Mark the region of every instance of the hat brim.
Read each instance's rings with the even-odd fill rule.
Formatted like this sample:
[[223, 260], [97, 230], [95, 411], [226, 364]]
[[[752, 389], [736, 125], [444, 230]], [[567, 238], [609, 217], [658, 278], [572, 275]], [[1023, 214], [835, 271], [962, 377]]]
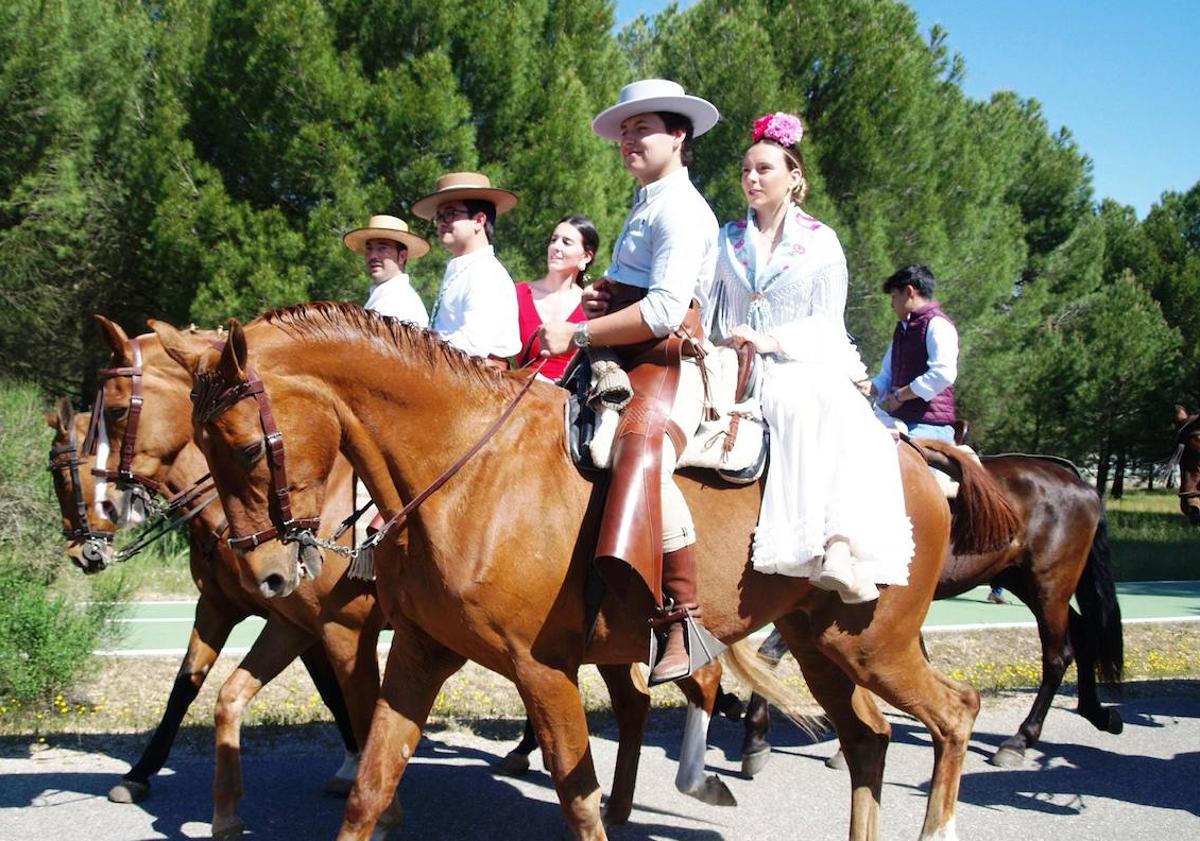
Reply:
[[365, 254], [366, 244], [371, 239], [381, 239], [395, 241], [404, 244], [408, 251], [408, 257], [410, 261], [419, 259], [430, 251], [430, 245], [426, 240], [414, 234], [393, 229], [377, 228], [359, 228], [346, 233], [343, 237], [343, 243], [351, 250], [359, 254]]
[[719, 110], [707, 100], [689, 95], [652, 97], [619, 104], [611, 107], [600, 113], [592, 122], [593, 131], [603, 138], [615, 141], [620, 141], [620, 126], [624, 121], [637, 114], [653, 112], [667, 112], [680, 114], [690, 119], [693, 126], [693, 137], [699, 137], [715, 126], [719, 119]]
[[450, 187], [418, 199], [411, 207], [412, 214], [426, 220], [432, 220], [439, 205], [452, 201], [464, 201], [474, 199], [490, 202], [495, 206], [497, 216], [507, 213], [517, 205], [518, 197], [510, 191], [497, 188], [465, 187]]

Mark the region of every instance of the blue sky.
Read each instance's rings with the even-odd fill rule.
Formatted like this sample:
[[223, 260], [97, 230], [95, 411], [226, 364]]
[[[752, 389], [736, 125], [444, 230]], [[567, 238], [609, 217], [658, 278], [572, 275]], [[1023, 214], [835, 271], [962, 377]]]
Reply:
[[[925, 34], [937, 22], [949, 32], [949, 48], [964, 55], [968, 72], [963, 88], [972, 98], [985, 99], [995, 90], [1008, 89], [1040, 101], [1052, 129], [1067, 125], [1081, 149], [1094, 161], [1093, 182], [1096, 198], [1110, 197], [1134, 207], [1141, 218], [1165, 190], [1187, 191], [1200, 177], [1200, 3], [1195, 0], [1145, 0], [1141, 3], [1101, 0], [911, 0]], [[617, 0], [617, 20], [620, 25], [642, 12], [653, 14], [668, 4], [663, 0]]]

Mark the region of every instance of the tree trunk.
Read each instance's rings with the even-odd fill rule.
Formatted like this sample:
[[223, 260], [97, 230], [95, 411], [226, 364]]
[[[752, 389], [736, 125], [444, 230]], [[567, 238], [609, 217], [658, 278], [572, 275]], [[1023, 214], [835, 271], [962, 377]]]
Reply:
[[1147, 473], [1146, 488], [1148, 492], [1153, 491], [1153, 483], [1156, 467], [1155, 463], [1150, 463], [1147, 468]]
[[1122, 449], [1117, 456], [1115, 471], [1111, 494], [1113, 499], [1121, 499], [1123, 495], [1123, 486], [1126, 468], [1126, 452]]
[[1097, 492], [1102, 499], [1106, 497], [1107, 483], [1109, 470], [1110, 452], [1109, 444], [1106, 439], [1101, 445], [1098, 457], [1096, 483], [1096, 488]]

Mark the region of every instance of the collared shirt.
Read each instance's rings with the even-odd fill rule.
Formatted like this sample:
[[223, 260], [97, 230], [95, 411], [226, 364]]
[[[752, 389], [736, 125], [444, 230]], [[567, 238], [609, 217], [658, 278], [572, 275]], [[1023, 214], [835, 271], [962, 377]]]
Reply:
[[519, 335], [517, 297], [512, 279], [495, 255], [493, 247], [489, 245], [449, 261], [440, 287], [432, 318], [433, 328], [445, 341], [471, 355], [482, 357], [492, 356], [504, 358], [517, 354], [521, 348]]
[[409, 276], [402, 272], [382, 282], [372, 284], [364, 308], [424, 328], [429, 327], [429, 318], [425, 307], [416, 291], [412, 288]]
[[615, 244], [607, 276], [622, 283], [647, 289], [648, 293], [639, 303], [643, 319], [659, 338], [680, 326], [693, 297], [699, 302], [703, 312], [707, 310], [708, 298], [716, 264], [718, 225], [711, 208], [689, 179], [688, 169], [684, 167], [636, 191], [632, 209]]
[[[938, 315], [930, 320], [926, 329], [925, 340], [928, 359], [928, 370], [910, 382], [909, 387], [918, 398], [928, 401], [954, 383], [957, 376], [957, 363], [959, 346], [957, 330], [949, 320]], [[892, 347], [890, 342], [881, 364], [881, 372], [872, 380], [878, 394], [885, 395], [892, 389], [891, 361]], [[907, 321], [902, 323], [902, 329], [907, 329]]]

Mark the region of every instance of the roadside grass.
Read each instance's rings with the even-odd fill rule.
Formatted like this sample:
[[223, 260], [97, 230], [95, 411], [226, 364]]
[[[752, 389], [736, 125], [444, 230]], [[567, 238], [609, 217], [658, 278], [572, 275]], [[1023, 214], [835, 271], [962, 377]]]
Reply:
[[[95, 678], [42, 704], [0, 705], [0, 735], [27, 738], [32, 742], [57, 741], [70, 734], [147, 732], [157, 726], [179, 661], [162, 658], [145, 659], [101, 658], [101, 670]], [[929, 634], [926, 639], [931, 661], [945, 674], [969, 682], [986, 695], [995, 696], [1036, 686], [1040, 678], [1040, 649], [1034, 629], [992, 629], [978, 632]], [[505, 679], [470, 662], [446, 682], [433, 707], [431, 721], [439, 726], [464, 728], [478, 732], [503, 726], [503, 722], [518, 722], [525, 712], [515, 688]], [[1125, 630], [1127, 685], [1145, 680], [1200, 679], [1200, 623], [1128, 625]], [[264, 688], [245, 713], [244, 725], [286, 726], [332, 720], [303, 669], [297, 662]], [[217, 691], [236, 665], [236, 657], [219, 659], [183, 724], [210, 735]], [[586, 666], [579, 675], [585, 709], [594, 721], [611, 715], [608, 694], [596, 669]], [[819, 713], [792, 658], [784, 658], [778, 674], [801, 708]], [[685, 703], [680, 692], [669, 686], [652, 690], [654, 707], [678, 707]], [[724, 688], [746, 698], [748, 691], [727, 677]], [[1074, 692], [1074, 666], [1065, 678], [1062, 693]]]
[[1120, 581], [1200, 580], [1200, 529], [1187, 523], [1179, 509], [1177, 496], [1173, 490], [1127, 492], [1121, 500], [1107, 499], [1106, 506], [1110, 541], [1116, 578]]

